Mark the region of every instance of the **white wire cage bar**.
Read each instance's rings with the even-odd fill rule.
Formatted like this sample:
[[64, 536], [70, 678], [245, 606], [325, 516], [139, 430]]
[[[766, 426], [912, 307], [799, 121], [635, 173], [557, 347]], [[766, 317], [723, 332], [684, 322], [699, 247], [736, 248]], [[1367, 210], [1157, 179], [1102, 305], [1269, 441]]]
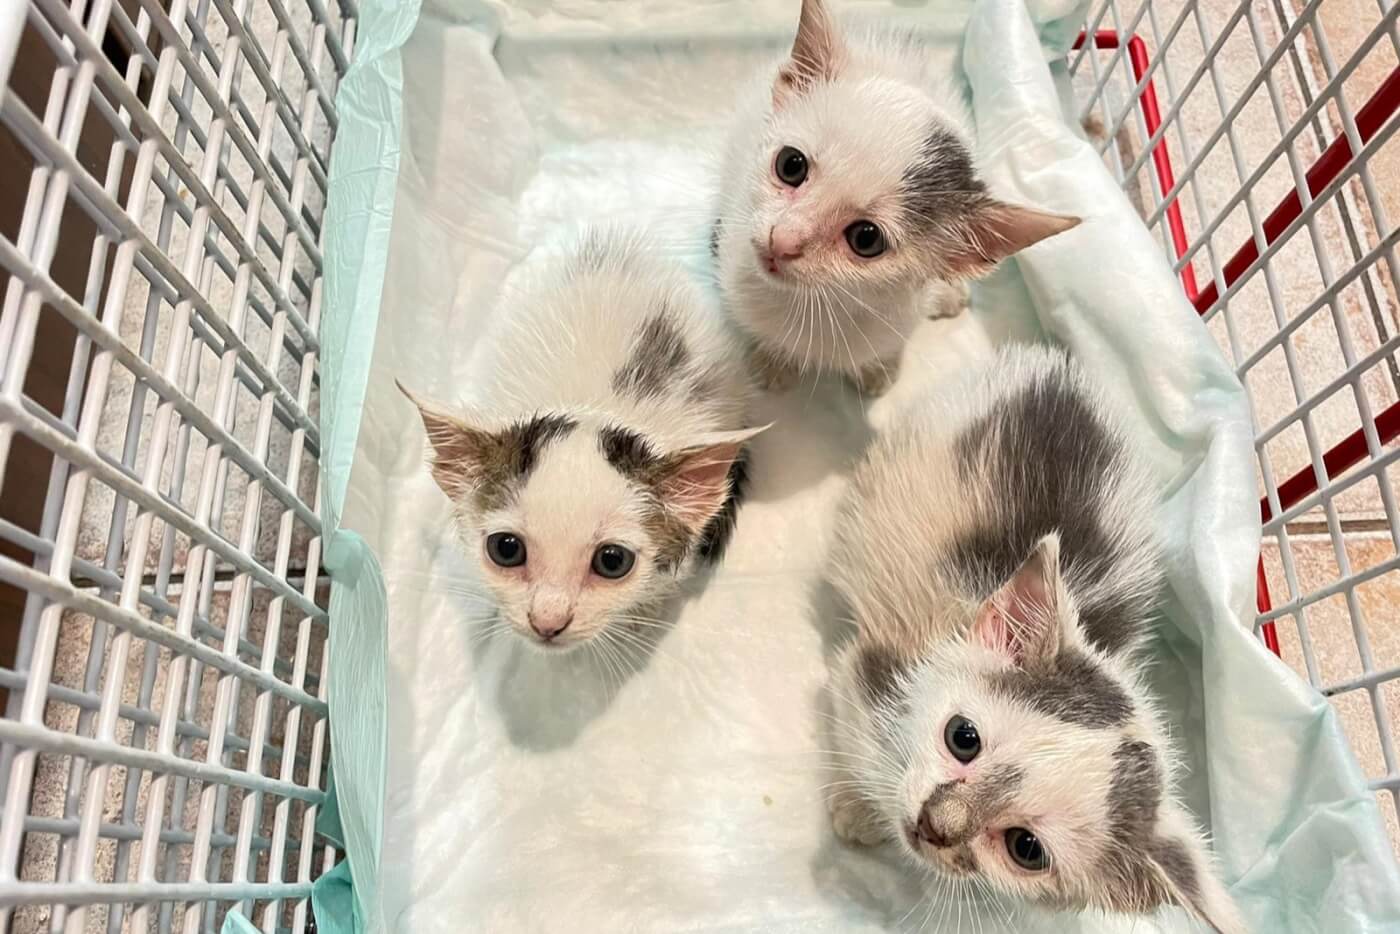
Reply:
[[356, 14], [352, 0], [13, 0], [0, 5], [0, 165], [0, 270], [6, 284], [0, 314], [0, 693], [0, 928], [9, 931], [214, 931], [233, 907], [265, 930], [308, 930], [310, 885], [338, 856], [314, 836], [328, 760], [325, 693], [326, 580], [321, 572], [316, 410], [324, 210], [336, 87], [352, 52]]
[[1400, 452], [1400, 318], [1397, 314], [1396, 216], [1400, 213], [1400, 145], [1390, 141], [1400, 121], [1400, 34], [1392, 0], [1140, 0], [1096, 0], [1069, 66], [1085, 125], [1175, 266], [1185, 292], [1236, 367], [1252, 406], [1264, 535], [1259, 572], [1257, 629], [1263, 640], [1336, 705], [1396, 841], [1400, 782], [1394, 740], [1400, 709], [1400, 517], [1392, 468]]

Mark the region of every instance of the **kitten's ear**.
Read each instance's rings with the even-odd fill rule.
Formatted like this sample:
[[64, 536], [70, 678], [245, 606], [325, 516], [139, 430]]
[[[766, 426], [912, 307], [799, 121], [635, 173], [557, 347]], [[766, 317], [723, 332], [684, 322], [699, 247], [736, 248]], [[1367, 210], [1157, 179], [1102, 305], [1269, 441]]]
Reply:
[[984, 646], [1006, 655], [1015, 665], [1052, 658], [1061, 648], [1062, 632], [1060, 615], [1066, 601], [1060, 567], [1058, 535], [1052, 533], [1042, 538], [1010, 579], [981, 604], [972, 631]]
[[715, 434], [708, 437], [705, 442], [685, 449], [669, 457], [665, 471], [654, 487], [662, 501], [693, 534], [701, 533], [727, 501], [731, 491], [730, 473], [736, 460], [740, 458], [748, 441], [770, 426], [766, 425], [756, 428]]
[[1214, 873], [1204, 842], [1193, 831], [1155, 835], [1146, 846], [1147, 871], [1153, 878], [1149, 886], [1154, 902], [1149, 908], [1161, 903], [1178, 905], [1218, 934], [1248, 934], [1248, 929], [1232, 897]]
[[434, 403], [416, 396], [396, 379], [395, 385], [418, 409], [429, 442], [433, 449], [431, 473], [435, 481], [449, 498], [455, 500], [470, 490], [483, 454], [493, 442], [493, 437], [488, 431], [470, 424]]
[[984, 204], [973, 211], [961, 232], [963, 239], [950, 250], [949, 262], [956, 274], [975, 277], [986, 273], [1000, 261], [1042, 240], [1076, 227], [1082, 220], [1078, 217], [1054, 214], [989, 198]]
[[775, 106], [780, 104], [790, 94], [805, 91], [817, 80], [828, 80], [836, 74], [844, 60], [846, 53], [835, 20], [823, 0], [803, 0], [794, 44], [788, 61], [781, 66], [773, 91]]

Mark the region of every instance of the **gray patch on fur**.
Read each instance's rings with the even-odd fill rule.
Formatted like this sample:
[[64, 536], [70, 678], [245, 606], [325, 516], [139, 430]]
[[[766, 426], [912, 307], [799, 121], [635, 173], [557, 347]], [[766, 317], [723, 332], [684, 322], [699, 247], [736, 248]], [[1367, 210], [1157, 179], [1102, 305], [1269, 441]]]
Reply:
[[871, 706], [889, 706], [901, 698], [899, 690], [904, 673], [904, 663], [893, 649], [877, 644], [864, 644], [857, 650], [856, 667], [862, 693]]
[[489, 511], [504, 506], [531, 474], [543, 450], [550, 444], [571, 432], [578, 425], [572, 418], [556, 414], [544, 414], [513, 423], [504, 430], [487, 435], [476, 453], [473, 497], [478, 510]]
[[1123, 688], [1087, 655], [1074, 649], [1063, 649], [1048, 661], [989, 675], [988, 680], [994, 690], [1043, 714], [1071, 724], [1091, 729], [1108, 729], [1126, 724], [1133, 711], [1132, 699]]
[[615, 392], [639, 398], [648, 398], [662, 394], [670, 382], [682, 380], [690, 355], [682, 336], [663, 309], [646, 321], [634, 340], [628, 361], [612, 376], [612, 387]]
[[991, 821], [997, 817], [1012, 803], [1024, 780], [1024, 771], [1017, 766], [1003, 765], [989, 770], [971, 782], [951, 781], [938, 785], [923, 804], [923, 811], [929, 815], [930, 823], [943, 837], [943, 846], [958, 846], [973, 838]]
[[1198, 906], [1201, 902], [1201, 888], [1195, 863], [1186, 847], [1180, 841], [1159, 837], [1153, 840], [1149, 850], [1154, 860], [1180, 891], [1181, 895], [1189, 902]]
[[977, 176], [970, 151], [952, 131], [934, 124], [930, 129], [915, 162], [907, 168], [900, 183], [906, 212], [911, 226], [929, 233], [943, 229], [954, 229], [986, 200], [986, 186]]
[[647, 440], [634, 431], [618, 426], [609, 426], [602, 429], [599, 434], [601, 450], [606, 460], [625, 477], [650, 486], [657, 480], [656, 472], [664, 461]]
[[1087, 585], [1112, 582], [1120, 556], [1105, 526], [1105, 483], [1127, 470], [1127, 456], [1114, 433], [1069, 378], [1066, 362], [968, 426], [957, 438], [954, 449], [962, 475], [990, 489], [993, 501], [1007, 505], [989, 523], [958, 538], [948, 556], [963, 578], [974, 582], [978, 599], [984, 599], [1010, 578], [1038, 541], [1052, 531], [1059, 534], [1061, 569], [1069, 591], [1078, 599], [1081, 626], [1090, 642], [1103, 651], [1118, 653], [1137, 643], [1145, 625], [1146, 613], [1139, 595], [1107, 587], [1093, 587], [1094, 594], [1111, 594], [1092, 603], [1086, 599]]
[[1110, 843], [1101, 860], [1102, 875], [1105, 882], [1100, 898], [1113, 910], [1128, 912], [1149, 910], [1167, 900], [1168, 896], [1154, 867], [1149, 859], [1158, 843], [1166, 842], [1154, 836], [1157, 816], [1164, 793], [1163, 776], [1152, 748], [1145, 742], [1125, 739], [1114, 752], [1114, 767], [1107, 799], [1107, 819]]
[[668, 573], [676, 573], [694, 543], [690, 531], [662, 502], [658, 490], [659, 485], [673, 467], [671, 459], [661, 455], [639, 434], [619, 426], [608, 426], [599, 432], [600, 448], [606, 460], [625, 477], [641, 487], [649, 500], [642, 520], [657, 548], [655, 562], [658, 568]]

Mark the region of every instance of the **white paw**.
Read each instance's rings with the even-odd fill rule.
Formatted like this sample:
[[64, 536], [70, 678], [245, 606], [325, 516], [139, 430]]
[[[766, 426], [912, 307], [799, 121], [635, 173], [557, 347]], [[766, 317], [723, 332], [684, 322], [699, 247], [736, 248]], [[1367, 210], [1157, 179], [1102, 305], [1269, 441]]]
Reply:
[[833, 800], [830, 805], [833, 828], [837, 836], [846, 843], [869, 846], [877, 844], [885, 839], [886, 833], [882, 823], [869, 805], [859, 799], [849, 797]]

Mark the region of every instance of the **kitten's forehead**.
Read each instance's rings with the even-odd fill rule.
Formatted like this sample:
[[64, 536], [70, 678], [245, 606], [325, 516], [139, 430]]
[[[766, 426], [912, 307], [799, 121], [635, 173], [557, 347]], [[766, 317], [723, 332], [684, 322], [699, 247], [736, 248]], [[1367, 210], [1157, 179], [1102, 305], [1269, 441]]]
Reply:
[[777, 142], [797, 146], [812, 157], [825, 183], [844, 183], [852, 188], [851, 194], [868, 196], [897, 193], [913, 166], [925, 159], [931, 140], [939, 146], [968, 148], [962, 129], [922, 91], [894, 81], [876, 78], [854, 81], [838, 81], [816, 87], [778, 112], [774, 127], [779, 136], [790, 136]]
[[595, 432], [580, 428], [542, 452], [525, 485], [519, 490], [511, 511], [527, 527], [521, 530], [537, 541], [547, 537], [551, 548], [581, 547], [593, 543], [601, 536], [618, 536], [636, 532], [636, 495], [625, 479], [599, 453]]

